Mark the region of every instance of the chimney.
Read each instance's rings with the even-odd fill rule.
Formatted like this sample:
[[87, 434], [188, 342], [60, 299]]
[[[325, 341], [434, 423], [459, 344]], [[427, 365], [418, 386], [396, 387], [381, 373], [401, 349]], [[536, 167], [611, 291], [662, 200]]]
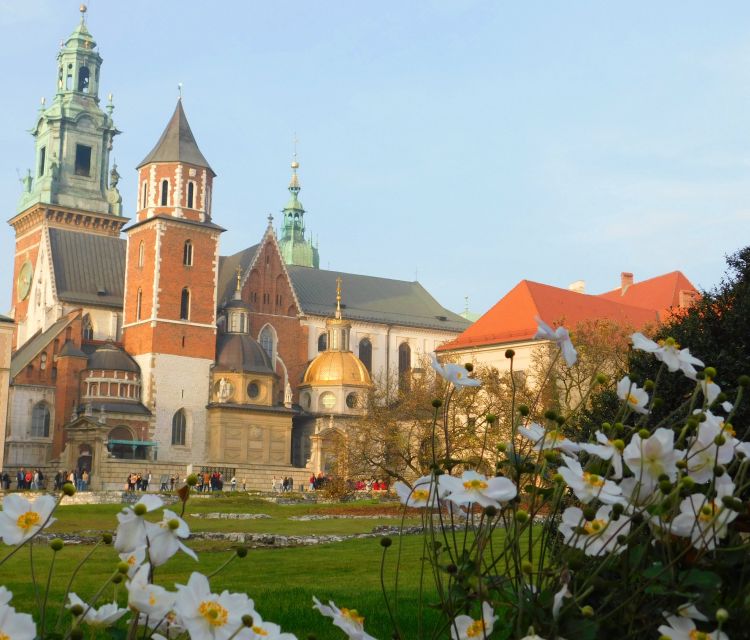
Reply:
[[578, 280], [568, 285], [568, 289], [574, 292], [584, 294], [585, 292], [585, 280]]
[[624, 295], [628, 288], [632, 285], [634, 281], [634, 277], [632, 272], [621, 272], [621, 295]]

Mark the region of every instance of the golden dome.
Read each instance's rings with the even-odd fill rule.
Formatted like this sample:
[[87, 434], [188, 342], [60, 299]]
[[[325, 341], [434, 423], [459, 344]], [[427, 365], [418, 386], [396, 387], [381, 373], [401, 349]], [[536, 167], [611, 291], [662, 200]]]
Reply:
[[350, 351], [323, 351], [309, 365], [304, 376], [302, 385], [335, 385], [368, 386], [372, 385], [371, 377], [363, 363]]

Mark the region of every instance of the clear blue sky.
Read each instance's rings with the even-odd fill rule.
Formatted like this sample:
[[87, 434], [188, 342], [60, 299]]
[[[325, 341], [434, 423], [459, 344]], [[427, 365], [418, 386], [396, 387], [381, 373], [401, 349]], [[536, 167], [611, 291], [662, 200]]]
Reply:
[[[409, 280], [417, 278], [447, 307], [460, 311], [468, 294], [472, 310], [485, 311], [522, 278], [563, 286], [582, 278], [593, 293], [617, 287], [621, 270], [635, 272], [636, 281], [680, 268], [698, 287], [713, 287], [725, 269], [724, 256], [750, 242], [750, 2], [500, 2], [496, 0], [338, 2], [138, 0], [89, 0], [88, 24], [103, 58], [101, 94], [114, 93], [116, 125], [123, 131], [114, 144], [127, 216], [135, 210], [135, 165], [152, 149], [174, 108], [178, 82], [184, 83], [184, 105], [198, 144], [216, 172], [213, 219], [228, 229], [221, 240], [224, 255], [258, 242], [270, 211], [278, 215], [286, 200], [294, 131], [299, 137], [300, 182], [308, 227], [320, 240], [321, 267]], [[32, 125], [41, 96], [54, 96], [57, 45], [77, 25], [78, 3], [71, 0], [0, 0], [3, 69], [0, 108], [0, 204], [7, 220], [14, 214], [20, 187], [16, 174], [33, 164]], [[10, 306], [12, 228], [0, 229], [0, 247], [7, 266], [0, 284], [1, 310]]]

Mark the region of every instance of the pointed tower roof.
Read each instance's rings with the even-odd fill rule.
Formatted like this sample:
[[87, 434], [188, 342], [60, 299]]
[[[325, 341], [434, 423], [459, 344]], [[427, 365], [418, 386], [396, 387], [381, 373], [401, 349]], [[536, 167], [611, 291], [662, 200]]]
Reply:
[[175, 110], [161, 137], [153, 149], [135, 169], [138, 169], [147, 164], [158, 162], [182, 162], [206, 168], [215, 176], [216, 175], [201, 152], [194, 137], [186, 117], [182, 104], [182, 100], [178, 99]]

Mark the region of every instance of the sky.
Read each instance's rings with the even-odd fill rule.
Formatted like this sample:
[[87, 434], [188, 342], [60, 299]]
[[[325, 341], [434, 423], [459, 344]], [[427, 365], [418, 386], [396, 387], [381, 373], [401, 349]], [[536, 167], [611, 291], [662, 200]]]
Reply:
[[[421, 282], [445, 307], [462, 312], [467, 295], [471, 311], [485, 312], [523, 278], [562, 287], [583, 279], [590, 294], [619, 287], [620, 271], [634, 272], [636, 281], [679, 269], [699, 288], [713, 288], [725, 272], [725, 257], [750, 241], [750, 2], [637, 1], [629, 2], [454, 0], [303, 1], [89, 0], [86, 20], [103, 59], [100, 96], [114, 95], [116, 126], [122, 131], [114, 146], [126, 216], [135, 215], [135, 167], [155, 144], [172, 113], [182, 82], [184, 107], [199, 146], [215, 172], [212, 218], [227, 229], [220, 242], [224, 256], [259, 242], [272, 212], [278, 225], [286, 201], [295, 133], [307, 229], [318, 239], [322, 268]], [[67, 0], [0, 0], [0, 49], [4, 62], [0, 107], [0, 205], [6, 220], [14, 216], [21, 191], [18, 176], [35, 162], [31, 129], [42, 95], [50, 102], [55, 90], [57, 49], [79, 22], [78, 2]], [[0, 252], [7, 264], [0, 282], [0, 311], [10, 308], [13, 228], [1, 225]]]

